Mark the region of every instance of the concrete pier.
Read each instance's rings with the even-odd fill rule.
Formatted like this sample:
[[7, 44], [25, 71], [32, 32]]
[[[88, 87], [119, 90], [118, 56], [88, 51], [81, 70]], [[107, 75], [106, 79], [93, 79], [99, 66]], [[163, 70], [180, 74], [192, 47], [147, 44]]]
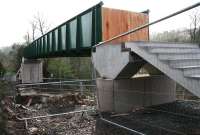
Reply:
[[165, 76], [153, 76], [149, 77], [141, 77], [129, 79], [119, 79], [115, 80], [111, 79], [106, 79], [98, 78], [97, 81], [97, 86], [99, 102], [99, 110], [105, 112], [113, 112], [122, 113], [129, 112], [133, 110], [153, 105], [156, 105], [171, 102], [176, 100], [175, 86], [175, 82]]
[[21, 65], [20, 74], [22, 83], [34, 83], [43, 82], [43, 76], [42, 61], [40, 60], [24, 60], [24, 61]]

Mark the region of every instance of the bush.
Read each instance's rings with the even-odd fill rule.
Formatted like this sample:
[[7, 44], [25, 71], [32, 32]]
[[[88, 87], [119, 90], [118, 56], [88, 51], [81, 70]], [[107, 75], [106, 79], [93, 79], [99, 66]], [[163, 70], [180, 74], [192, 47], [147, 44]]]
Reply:
[[5, 128], [6, 122], [6, 115], [3, 110], [3, 106], [2, 101], [4, 98], [6, 89], [6, 85], [9, 85], [4, 81], [0, 81], [0, 131], [1, 135], [6, 135], [7, 133]]
[[4, 68], [2, 63], [0, 61], [0, 77], [4, 77], [3, 76], [5, 73], [5, 68]]

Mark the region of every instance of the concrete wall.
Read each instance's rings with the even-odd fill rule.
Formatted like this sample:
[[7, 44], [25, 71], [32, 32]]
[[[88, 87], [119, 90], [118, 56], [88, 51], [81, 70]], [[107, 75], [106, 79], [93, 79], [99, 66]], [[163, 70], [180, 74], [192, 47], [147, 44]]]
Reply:
[[92, 62], [95, 68], [98, 72], [99, 74], [102, 78], [113, 79], [126, 78], [130, 78], [135, 74], [137, 73], [140, 68], [144, 65], [145, 61], [143, 60], [139, 57], [133, 54], [134, 55], [130, 55], [130, 50], [128, 49], [124, 49], [123, 45], [119, 44], [114, 45], [110, 44], [111, 45], [102, 46], [98, 46], [100, 47], [96, 48], [96, 52], [93, 52], [92, 55]]
[[102, 78], [97, 79], [97, 84], [99, 103], [99, 107], [100, 111], [107, 111], [112, 112], [110, 111], [121, 112], [128, 112], [134, 110], [132, 109], [136, 109], [148, 106], [160, 104], [170, 102], [176, 100], [175, 88], [175, 84], [172, 80], [165, 76], [156, 76], [152, 77], [142, 77], [130, 79], [121, 79], [117, 80], [101, 79]]
[[42, 82], [43, 80], [43, 74], [42, 65], [42, 61], [38, 60], [26, 60], [23, 64], [22, 62], [21, 69], [21, 75], [20, 73], [21, 77], [22, 83], [33, 83]]

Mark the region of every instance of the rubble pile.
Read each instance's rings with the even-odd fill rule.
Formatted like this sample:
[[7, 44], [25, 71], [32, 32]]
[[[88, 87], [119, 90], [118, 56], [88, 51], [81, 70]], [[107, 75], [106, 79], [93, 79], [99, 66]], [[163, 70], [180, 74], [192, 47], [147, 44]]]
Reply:
[[6, 125], [5, 127], [8, 134], [13, 135], [27, 135], [26, 133], [25, 124], [24, 122], [17, 119], [17, 113], [15, 112], [16, 108], [14, 102], [13, 103], [13, 98], [9, 97], [5, 97], [1, 102], [3, 111], [6, 116]]
[[[86, 96], [81, 95], [77, 93], [66, 93], [68, 94], [56, 95], [47, 95], [27, 96], [21, 97], [21, 104], [15, 104], [14, 99], [10, 97], [6, 97], [2, 102], [4, 106], [3, 112], [4, 110], [7, 115], [7, 131], [12, 135], [129, 135], [134, 133], [118, 127], [107, 123], [99, 119], [100, 117], [97, 112], [88, 111], [90, 112], [66, 114], [54, 117], [50, 117], [36, 118], [30, 119], [25, 122], [24, 120], [20, 120], [20, 118], [30, 118], [34, 117], [73, 111], [85, 109], [94, 108], [94, 100]], [[175, 101], [175, 102], [138, 109], [136, 109], [129, 113], [120, 114], [110, 113], [102, 113], [102, 116], [106, 119], [124, 126], [135, 130], [148, 135], [181, 135], [179, 134], [188, 135], [200, 135], [200, 103], [193, 101]]]
[[19, 120], [22, 118], [28, 118], [32, 117], [43, 116], [51, 114], [55, 114], [72, 111], [84, 109], [89, 109], [94, 108], [94, 104], [94, 100], [88, 100], [86, 96], [81, 95], [77, 93], [70, 93], [62, 95], [49, 95], [43, 96], [38, 95], [36, 96], [28, 96], [20, 97], [21, 104], [15, 104], [13, 99], [8, 97], [3, 100], [5, 111], [8, 115], [7, 129], [11, 135], [17, 135], [72, 135], [89, 135], [93, 134], [95, 130], [96, 118], [87, 114], [93, 112], [76, 113], [64, 115], [53, 117], [49, 117], [33, 119], [27, 120], [27, 124], [25, 124], [25, 120]]
[[28, 122], [28, 130], [29, 134], [33, 134], [37, 133], [39, 135], [45, 135], [43, 134], [52, 135], [89, 135], [94, 134], [96, 121], [93, 117], [89, 116], [82, 116], [82, 114], [69, 114], [71, 115], [60, 116], [52, 118], [33, 119]]

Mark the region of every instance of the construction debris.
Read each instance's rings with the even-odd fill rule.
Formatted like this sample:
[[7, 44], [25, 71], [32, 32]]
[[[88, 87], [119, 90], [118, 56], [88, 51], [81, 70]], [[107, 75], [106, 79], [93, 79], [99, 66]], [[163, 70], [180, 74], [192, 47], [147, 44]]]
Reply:
[[[14, 99], [10, 97], [6, 97], [2, 102], [5, 107], [4, 111], [8, 114], [8, 118], [9, 122], [7, 124], [7, 129], [10, 134], [17, 135], [55, 135], [59, 134], [60, 135], [72, 135], [91, 134], [95, 131], [95, 127], [96, 119], [86, 113], [69, 114], [53, 117], [37, 118], [39, 119], [21, 120], [24, 118], [29, 118], [37, 116], [44, 116], [46, 115], [67, 112], [84, 109], [85, 110], [90, 109], [95, 107], [88, 105], [95, 105], [94, 100], [85, 99], [87, 98], [87, 96], [83, 96], [77, 93], [66, 93], [68, 94], [41, 96], [19, 96], [18, 94], [18, 104], [14, 104]], [[21, 101], [21, 104], [19, 104], [19, 101]]]
[[[77, 93], [66, 93], [68, 94], [58, 95], [40, 96], [36, 98], [33, 96], [27, 100], [22, 100], [22, 104], [14, 104], [14, 99], [10, 97], [6, 97], [2, 102], [4, 106], [4, 110], [8, 116], [8, 120], [6, 125], [9, 134], [14, 135], [127, 135], [132, 134], [131, 132], [126, 130], [104, 122], [100, 120], [96, 112], [80, 113], [73, 113], [64, 115], [60, 115], [55, 117], [49, 117], [35, 118], [27, 120], [22, 120], [22, 118], [31, 118], [37, 116], [42, 116], [59, 113], [68, 112], [84, 109], [84, 110], [95, 107], [93, 106], [88, 106], [95, 104], [93, 100], [88, 99], [87, 96], [83, 96]], [[155, 106], [142, 108], [133, 110], [131, 113], [115, 114], [101, 113], [104, 118], [116, 123], [126, 126], [128, 128], [144, 133], [148, 135], [179, 135], [177, 134], [186, 135], [200, 135], [200, 125], [199, 121], [200, 117], [200, 106], [199, 102], [189, 101], [178, 101], [167, 104], [164, 104]], [[27, 101], [30, 102], [30, 99], [32, 99], [31, 103], [27, 107]]]

